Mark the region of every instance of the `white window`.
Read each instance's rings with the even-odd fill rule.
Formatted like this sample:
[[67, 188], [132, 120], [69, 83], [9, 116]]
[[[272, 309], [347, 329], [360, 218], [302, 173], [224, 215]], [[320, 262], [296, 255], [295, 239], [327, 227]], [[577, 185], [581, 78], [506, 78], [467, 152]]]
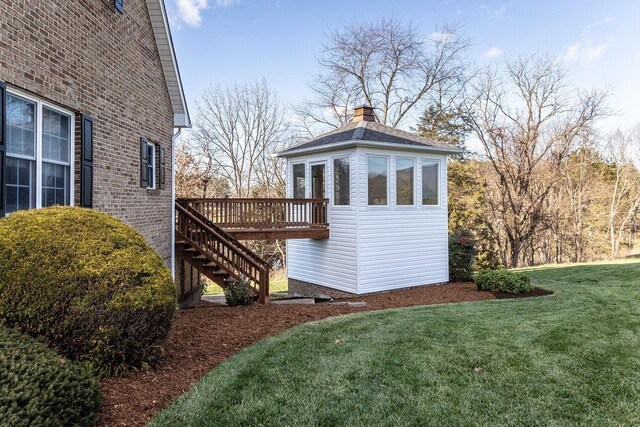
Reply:
[[422, 160], [422, 205], [439, 205], [439, 162], [432, 160]]
[[294, 164], [292, 167], [293, 171], [292, 178], [293, 198], [306, 198], [306, 187], [305, 166], [304, 162], [299, 164]]
[[415, 160], [410, 158], [396, 158], [396, 204], [398, 205], [409, 206], [414, 205], [415, 181]]
[[388, 158], [383, 156], [367, 156], [368, 190], [368, 205], [373, 206], [386, 206], [388, 203]]
[[73, 198], [73, 175], [72, 171], [73, 153], [73, 139], [74, 119], [72, 114], [35, 98], [9, 91], [7, 95], [6, 110], [6, 136], [7, 140], [6, 163], [7, 173], [5, 197], [7, 214], [19, 210], [59, 205], [71, 205]]
[[346, 206], [350, 205], [350, 157], [333, 158], [333, 179], [334, 205], [339, 206]]
[[147, 189], [156, 189], [156, 149], [155, 144], [147, 143]]

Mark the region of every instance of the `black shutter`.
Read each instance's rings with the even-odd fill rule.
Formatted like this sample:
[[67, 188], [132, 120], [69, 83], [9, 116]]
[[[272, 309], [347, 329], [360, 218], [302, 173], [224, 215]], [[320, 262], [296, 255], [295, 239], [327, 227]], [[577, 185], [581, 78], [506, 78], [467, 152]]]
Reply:
[[93, 138], [94, 134], [93, 129], [93, 117], [81, 113], [81, 190], [80, 207], [93, 208]]
[[114, 0], [114, 4], [116, 9], [121, 13], [124, 13], [124, 0]]
[[147, 151], [147, 147], [148, 143], [144, 138], [140, 138], [140, 186], [146, 188], [148, 187], [147, 170], [148, 162], [152, 159], [148, 159]]
[[165, 148], [163, 147], [159, 147], [159, 186], [160, 190], [165, 188], [166, 167], [165, 152]]
[[6, 87], [4, 82], [0, 81], [0, 218], [4, 217], [6, 212], [5, 201], [6, 167], [6, 148], [5, 135], [6, 99]]

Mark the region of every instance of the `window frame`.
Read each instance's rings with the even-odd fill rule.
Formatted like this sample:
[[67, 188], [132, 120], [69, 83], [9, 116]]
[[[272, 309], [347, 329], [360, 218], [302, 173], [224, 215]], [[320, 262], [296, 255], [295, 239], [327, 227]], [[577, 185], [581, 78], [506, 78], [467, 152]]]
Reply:
[[[420, 158], [420, 206], [428, 208], [437, 208], [441, 206], [442, 200], [441, 194], [442, 184], [441, 173], [442, 163], [440, 159], [432, 158]], [[437, 187], [437, 191], [436, 195], [437, 199], [437, 204], [424, 204], [424, 188], [423, 183], [424, 179], [423, 174], [423, 167], [426, 165], [435, 165], [437, 168], [436, 183]]]
[[307, 180], [307, 168], [306, 161], [299, 161], [295, 162], [291, 162], [291, 181], [290, 179], [291, 187], [291, 198], [301, 198], [296, 196], [296, 185], [294, 172], [295, 166], [302, 165], [304, 170], [304, 194], [302, 198], [307, 198], [308, 191]]
[[[369, 208], [379, 209], [380, 208], [387, 208], [391, 206], [390, 193], [390, 172], [391, 174], [390, 165], [390, 156], [388, 155], [369, 153], [365, 153], [366, 167], [365, 169], [367, 178], [367, 190], [366, 195], [367, 201], [366, 206]], [[369, 158], [384, 158], [386, 162], [386, 204], [375, 205], [369, 204]]]
[[[351, 154], [346, 154], [342, 155], [331, 156], [331, 205], [340, 208], [346, 208], [352, 206], [352, 175], [352, 169]], [[348, 163], [349, 168], [348, 181], [348, 204], [337, 204], [336, 201], [335, 169], [335, 160], [346, 159]]]
[[[147, 141], [147, 165], [146, 169], [147, 175], [147, 190], [156, 190], [156, 180], [157, 182], [156, 176], [157, 172], [156, 163], [157, 149], [156, 144], [151, 142]], [[151, 157], [149, 154], [148, 147], [152, 148]], [[151, 178], [153, 182], [151, 184], [148, 179]], [[151, 173], [149, 173], [149, 169], [151, 169]]]
[[[414, 208], [418, 205], [417, 200], [417, 165], [418, 161], [415, 157], [403, 156], [396, 156], [394, 159], [394, 177], [395, 181], [394, 196], [394, 202], [396, 207], [401, 208]], [[399, 204], [398, 201], [398, 160], [407, 160], [412, 161], [413, 165], [413, 172], [412, 176], [413, 184], [412, 204]]]
[[[35, 205], [32, 209], [38, 209], [42, 208], [43, 195], [43, 163], [47, 163], [64, 166], [69, 168], [68, 194], [69, 200], [68, 206], [75, 206], [75, 147], [76, 143], [75, 114], [73, 111], [63, 108], [46, 100], [16, 88], [7, 85], [6, 92], [7, 97], [10, 95], [27, 101], [35, 104], [34, 132], [35, 134], [35, 160], [33, 157], [11, 154], [7, 149], [6, 158], [12, 158], [25, 159], [31, 161], [35, 161]], [[43, 160], [43, 109], [46, 108], [54, 112], [68, 116], [69, 120], [69, 162], [67, 163], [54, 160]], [[6, 213], [5, 217], [11, 214]], [[6, 198], [6, 190], [4, 196]], [[4, 119], [6, 122], [7, 116]]]

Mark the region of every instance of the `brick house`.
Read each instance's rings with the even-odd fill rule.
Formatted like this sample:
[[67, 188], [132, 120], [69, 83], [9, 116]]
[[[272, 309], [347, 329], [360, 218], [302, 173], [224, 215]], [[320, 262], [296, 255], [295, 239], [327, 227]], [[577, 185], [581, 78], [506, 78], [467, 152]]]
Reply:
[[47, 0], [15, 0], [0, 3], [0, 149], [0, 217], [17, 210], [57, 205], [73, 205], [93, 208], [122, 219], [139, 231], [167, 263], [173, 267], [173, 145], [176, 133], [190, 124], [163, 0], [81, 0], [66, 2]]

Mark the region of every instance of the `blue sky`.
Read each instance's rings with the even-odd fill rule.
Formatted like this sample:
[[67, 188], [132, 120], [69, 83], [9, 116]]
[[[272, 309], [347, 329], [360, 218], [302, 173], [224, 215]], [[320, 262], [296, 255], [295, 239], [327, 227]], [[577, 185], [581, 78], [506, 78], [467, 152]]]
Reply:
[[619, 114], [606, 120], [603, 127], [629, 126], [640, 122], [640, 1], [493, 1], [343, 0], [166, 0], [168, 12], [185, 90], [192, 113], [195, 101], [204, 89], [215, 83], [222, 84], [251, 81], [264, 78], [279, 94], [282, 101], [294, 103], [308, 96], [307, 81], [319, 70], [316, 59], [321, 51], [326, 32], [342, 23], [362, 20], [392, 14], [401, 20], [413, 23], [426, 33], [434, 32], [444, 21], [461, 23], [463, 34], [473, 42], [468, 57], [480, 66], [503, 58], [547, 51], [565, 63], [575, 84], [581, 88], [609, 87], [611, 94], [610, 104]]

